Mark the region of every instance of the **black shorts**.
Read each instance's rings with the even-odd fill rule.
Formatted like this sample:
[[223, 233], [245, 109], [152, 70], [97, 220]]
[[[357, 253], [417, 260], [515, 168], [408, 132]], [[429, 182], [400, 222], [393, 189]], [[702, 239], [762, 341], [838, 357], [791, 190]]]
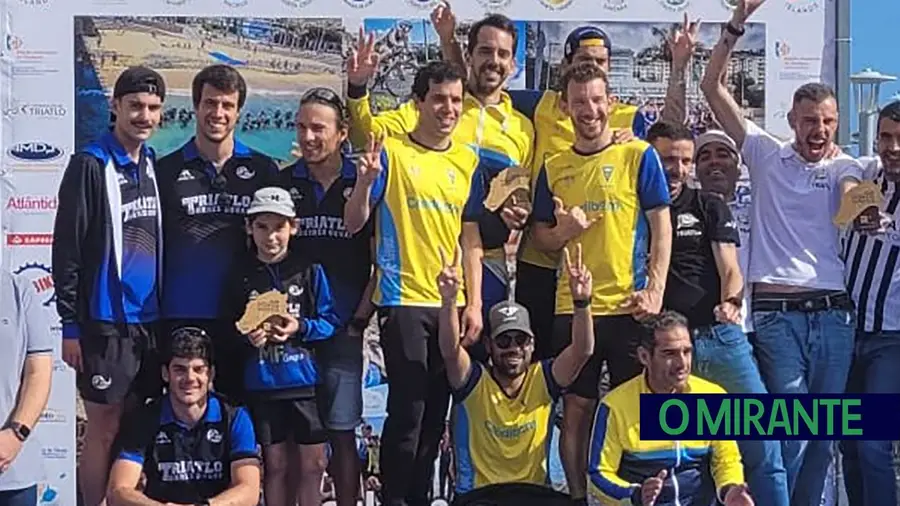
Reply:
[[302, 445], [310, 445], [323, 443], [327, 441], [328, 434], [322, 421], [315, 397], [309, 398], [281, 400], [270, 400], [251, 402], [249, 405], [258, 443], [265, 446], [289, 441]]
[[79, 340], [81, 348], [83, 369], [77, 376], [77, 386], [80, 394], [84, 400], [105, 405], [122, 403], [132, 397], [139, 402], [162, 394], [162, 382], [158, 349], [153, 324], [116, 324], [105, 322], [91, 321], [81, 325], [83, 335]]
[[226, 320], [206, 319], [175, 319], [165, 320], [160, 324], [159, 343], [161, 350], [166, 350], [170, 344], [170, 337], [173, 330], [182, 327], [197, 327], [202, 329], [209, 335], [213, 345], [213, 364], [215, 368], [214, 390], [234, 403], [243, 403], [243, 382], [244, 360], [246, 353], [242, 345], [242, 339], [233, 323]]
[[[594, 353], [585, 365], [575, 382], [566, 389], [567, 393], [571, 393], [583, 398], [596, 399], [600, 397], [600, 383], [604, 360], [610, 377], [610, 390], [643, 372], [642, 367], [637, 359], [636, 351], [642, 327], [631, 315], [593, 316], [593, 325], [595, 336], [595, 344]], [[558, 355], [571, 341], [572, 315], [557, 315], [554, 324], [554, 355]]]
[[543, 360], [553, 357], [553, 342], [557, 279], [556, 270], [518, 261], [516, 268], [515, 295], [516, 301], [528, 310], [532, 329], [535, 335], [535, 343], [534, 360]]

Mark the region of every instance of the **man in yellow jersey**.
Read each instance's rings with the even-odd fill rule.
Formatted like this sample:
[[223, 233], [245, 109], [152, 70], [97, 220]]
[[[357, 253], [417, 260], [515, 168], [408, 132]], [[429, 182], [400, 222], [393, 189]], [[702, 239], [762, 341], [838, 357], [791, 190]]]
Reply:
[[588, 468], [591, 493], [605, 505], [619, 505], [627, 501], [634, 505], [673, 506], [707, 506], [715, 502], [730, 506], [750, 506], [754, 504], [744, 480], [743, 467], [736, 441], [641, 441], [640, 436], [640, 395], [652, 393], [693, 394], [725, 394], [725, 389], [691, 374], [692, 346], [687, 319], [678, 313], [667, 311], [648, 320], [639, 338], [638, 357], [644, 368], [644, 372], [611, 391], [603, 400], [596, 414], [591, 442]]
[[[388, 416], [384, 426], [381, 465], [385, 506], [427, 505], [438, 444], [443, 431], [450, 393], [438, 346], [438, 315], [442, 300], [434, 280], [443, 267], [437, 249], [451, 251], [461, 245], [469, 307], [475, 307], [480, 324], [480, 286], [482, 247], [476, 220], [482, 208], [484, 189], [476, 152], [467, 145], [450, 140], [459, 119], [463, 101], [463, 79], [452, 66], [438, 61], [419, 69], [412, 86], [418, 118], [416, 127], [409, 133], [376, 141], [373, 136], [358, 164], [358, 178], [345, 206], [344, 223], [349, 233], [358, 233], [373, 214], [375, 229], [377, 279], [372, 302], [378, 307], [381, 343], [384, 353], [389, 385]], [[460, 294], [458, 305], [463, 306], [467, 299]]]
[[[514, 109], [509, 96], [502, 88], [515, 69], [515, 50], [519, 35], [512, 21], [501, 14], [493, 14], [474, 24], [469, 32], [469, 62], [471, 70], [458, 127], [454, 130], [453, 141], [475, 146], [487, 178], [486, 184], [503, 169], [514, 166], [528, 167], [531, 163], [534, 129], [530, 120]], [[348, 107], [350, 119], [350, 139], [357, 147], [362, 146], [369, 134], [394, 135], [409, 133], [417, 123], [419, 114], [413, 99], [395, 109], [372, 115], [366, 85], [376, 71], [378, 61], [374, 57], [374, 35], [365, 36], [361, 31], [356, 50], [348, 65]], [[530, 211], [524, 206], [510, 204], [495, 213], [484, 213], [479, 223], [485, 251], [484, 268], [481, 287], [484, 311], [482, 321], [486, 320], [486, 310], [496, 303], [507, 298], [509, 276], [503, 247], [510, 235], [510, 230], [523, 227]], [[448, 20], [439, 6], [432, 18], [438, 31], [454, 30], [455, 24]], [[465, 332], [466, 342], [470, 343], [479, 337], [474, 331], [482, 326], [466, 325]], [[464, 323], [475, 316], [466, 315]]]
[[[560, 449], [568, 486], [573, 499], [583, 499], [585, 491], [584, 475], [591, 418], [595, 410], [602, 365], [605, 359], [613, 387], [640, 373], [640, 367], [634, 356], [640, 326], [636, 320], [660, 312], [671, 251], [672, 231], [668, 209], [670, 198], [662, 164], [656, 151], [644, 141], [636, 140], [623, 144], [614, 144], [608, 123], [609, 103], [607, 74], [594, 63], [582, 63], [567, 69], [562, 80], [562, 105], [573, 120], [576, 138], [573, 146], [547, 159], [539, 174], [535, 191], [533, 240], [540, 251], [557, 252], [570, 242], [584, 244], [586, 253], [585, 264], [593, 274], [592, 312], [597, 341], [594, 354], [563, 399], [563, 424]], [[558, 350], [567, 344], [573, 311], [567, 273], [562, 271], [557, 287], [553, 336], [554, 348]]]
[[575, 262], [570, 262], [568, 248], [565, 256], [572, 302], [577, 308], [571, 324], [572, 341], [556, 359], [532, 362], [534, 338], [526, 308], [512, 301], [502, 301], [490, 309], [491, 331], [485, 342], [491, 358], [489, 366], [473, 361], [461, 344], [456, 305], [460, 283], [458, 250], [452, 263], [446, 263], [436, 281], [444, 301], [440, 314], [439, 335], [440, 347], [454, 399], [454, 443], [457, 462], [456, 493], [462, 495], [487, 485], [521, 483], [544, 485], [548, 483], [553, 404], [562, 390], [572, 383], [593, 352], [594, 337], [591, 315], [592, 276], [582, 261], [582, 247], [577, 245]]

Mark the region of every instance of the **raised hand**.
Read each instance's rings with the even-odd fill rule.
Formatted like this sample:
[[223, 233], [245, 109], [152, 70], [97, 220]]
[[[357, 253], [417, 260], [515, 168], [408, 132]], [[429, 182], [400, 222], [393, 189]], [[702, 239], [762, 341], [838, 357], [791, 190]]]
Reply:
[[575, 262], [572, 261], [568, 247], [564, 247], [564, 266], [569, 277], [569, 284], [573, 300], [589, 300], [592, 296], [592, 275], [590, 270], [583, 264], [582, 244], [578, 243], [575, 247]]
[[454, 251], [452, 262], [448, 262], [447, 256], [442, 248], [439, 250], [442, 267], [437, 278], [437, 283], [440, 294], [445, 302], [455, 302], [458, 296], [461, 284], [460, 274], [459, 276], [461, 259], [460, 249], [457, 247]]
[[374, 33], [370, 33], [367, 37], [360, 26], [356, 47], [352, 49], [347, 61], [347, 77], [349, 85], [360, 86], [365, 86], [369, 80], [375, 73], [379, 63], [380, 55], [374, 50], [375, 46], [375, 37]]
[[359, 182], [370, 187], [380, 174], [382, 170], [380, 159], [384, 137], [377, 137], [370, 132], [365, 152], [359, 158], [357, 164], [357, 178]]
[[653, 506], [661, 492], [663, 487], [664, 481], [667, 475], [667, 470], [662, 470], [655, 476], [644, 480], [641, 486], [641, 500], [643, 506]]
[[754, 506], [754, 502], [749, 492], [747, 485], [743, 484], [731, 486], [726, 494], [724, 502], [724, 506]]
[[734, 20], [742, 23], [749, 19], [752, 14], [761, 7], [765, 0], [738, 0], [734, 12]]
[[563, 231], [563, 236], [568, 240], [573, 239], [591, 227], [599, 218], [593, 218], [589, 219], [583, 210], [578, 206], [574, 206], [566, 211], [563, 201], [557, 197], [553, 197], [554, 207], [554, 214], [556, 221], [556, 227]]
[[668, 49], [672, 57], [673, 64], [683, 66], [687, 64], [693, 55], [698, 39], [699, 31], [701, 23], [699, 19], [693, 22], [689, 21], [688, 15], [685, 11], [682, 27], [674, 31], [667, 40]]
[[441, 1], [434, 9], [431, 14], [431, 22], [441, 41], [449, 41], [453, 39], [455, 35], [456, 25], [456, 19], [449, 2], [445, 1]]

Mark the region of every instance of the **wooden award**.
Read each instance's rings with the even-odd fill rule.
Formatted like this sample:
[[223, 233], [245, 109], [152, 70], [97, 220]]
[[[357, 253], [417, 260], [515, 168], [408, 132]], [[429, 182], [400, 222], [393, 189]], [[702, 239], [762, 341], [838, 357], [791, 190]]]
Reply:
[[501, 207], [514, 196], [517, 204], [530, 205], [530, 170], [520, 167], [508, 167], [502, 171], [495, 177], [491, 181], [488, 195], [484, 202], [485, 207], [491, 212], [494, 212]]
[[271, 317], [287, 315], [287, 295], [276, 290], [272, 290], [260, 295], [247, 303], [245, 311], [243, 315], [236, 325], [239, 331], [245, 335], [250, 333], [266, 323]]
[[875, 229], [880, 228], [881, 214], [884, 198], [879, 186], [870, 180], [862, 183], [843, 195], [838, 214], [834, 218], [834, 223], [842, 227], [852, 223], [859, 229]]

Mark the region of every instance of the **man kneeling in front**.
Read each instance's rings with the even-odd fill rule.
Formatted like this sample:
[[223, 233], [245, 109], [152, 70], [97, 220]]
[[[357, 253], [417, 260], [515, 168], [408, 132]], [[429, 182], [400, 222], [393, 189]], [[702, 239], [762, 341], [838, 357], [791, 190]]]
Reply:
[[[107, 498], [110, 506], [167, 506], [171, 505], [256, 506], [260, 497], [260, 472], [258, 450], [251, 420], [245, 408], [233, 406], [209, 390], [214, 374], [211, 340], [203, 330], [195, 327], [182, 327], [172, 332], [171, 345], [162, 369], [163, 380], [168, 384], [168, 393], [160, 399], [138, 409], [129, 415], [121, 426], [118, 443], [120, 452], [111, 470]], [[146, 476], [146, 484], [139, 490], [142, 474]]]
[[691, 374], [692, 345], [686, 317], [671, 311], [665, 311], [647, 321], [638, 348], [638, 358], [644, 368], [644, 373], [612, 390], [602, 401], [595, 418], [588, 463], [589, 485], [592, 493], [605, 505], [619, 505], [624, 500], [638, 506], [709, 506], [716, 497], [726, 506], [754, 506], [746, 485], [738, 447], [735, 441], [640, 441], [640, 393], [673, 394], [725, 394], [725, 389]]

